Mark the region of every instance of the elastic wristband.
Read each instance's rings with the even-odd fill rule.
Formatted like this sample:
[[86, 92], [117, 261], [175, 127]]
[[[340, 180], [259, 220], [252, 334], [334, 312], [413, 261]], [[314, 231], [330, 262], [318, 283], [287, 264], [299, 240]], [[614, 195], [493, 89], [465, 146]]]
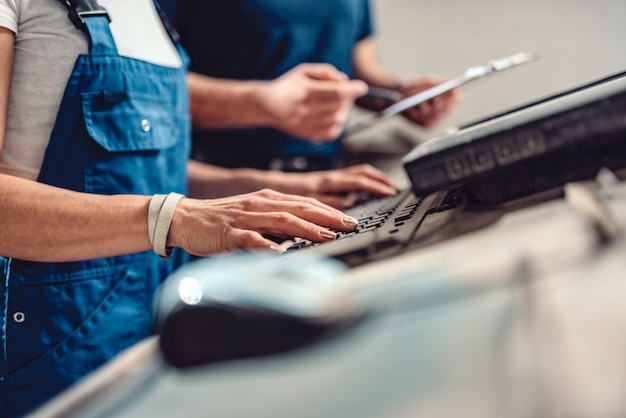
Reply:
[[173, 215], [176, 207], [179, 202], [184, 196], [177, 193], [171, 193], [167, 195], [157, 194], [152, 197], [149, 205], [148, 220], [148, 232], [153, 251], [163, 258], [169, 258], [172, 254], [172, 247], [167, 247], [167, 238]]
[[157, 219], [162, 206], [167, 196], [168, 195], [162, 194], [155, 194], [151, 199], [149, 204], [148, 221], [148, 230], [150, 243], [154, 248], [154, 237], [156, 226]]

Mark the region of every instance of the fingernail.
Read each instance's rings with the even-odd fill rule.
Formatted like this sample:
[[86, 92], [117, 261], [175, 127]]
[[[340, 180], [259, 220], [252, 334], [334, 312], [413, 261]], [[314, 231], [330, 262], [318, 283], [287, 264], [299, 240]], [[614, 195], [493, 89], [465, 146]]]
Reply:
[[329, 230], [320, 230], [320, 236], [327, 239], [334, 239], [336, 238], [336, 234], [333, 232]]
[[345, 216], [343, 220], [343, 223], [348, 226], [350, 227], [354, 227], [358, 226], [358, 220], [354, 218], [349, 216]]
[[270, 246], [269, 249], [274, 251], [279, 254], [281, 254], [285, 252], [285, 249], [280, 246]]

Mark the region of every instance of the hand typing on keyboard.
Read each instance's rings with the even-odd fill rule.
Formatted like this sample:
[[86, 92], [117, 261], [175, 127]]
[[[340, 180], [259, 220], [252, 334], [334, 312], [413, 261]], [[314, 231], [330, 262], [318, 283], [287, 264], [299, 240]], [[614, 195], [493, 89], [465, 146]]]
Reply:
[[[346, 211], [346, 213], [359, 221], [359, 225], [355, 230], [347, 232], [335, 231], [337, 235], [336, 240], [341, 240], [374, 231], [379, 230], [384, 224], [388, 233], [393, 234], [399, 231], [402, 226], [415, 215], [424, 198], [414, 197], [409, 189], [405, 189], [395, 195], [380, 198], [373, 198], [370, 196], [368, 200]], [[282, 243], [282, 247], [288, 251], [294, 251], [319, 245], [307, 239], [294, 238], [296, 239]]]
[[352, 207], [364, 196], [394, 196], [398, 191], [398, 187], [388, 175], [368, 164], [361, 164], [340, 169], [302, 173], [285, 173], [269, 171], [263, 174], [269, 180], [265, 185], [280, 192], [313, 197], [322, 202], [341, 210]]

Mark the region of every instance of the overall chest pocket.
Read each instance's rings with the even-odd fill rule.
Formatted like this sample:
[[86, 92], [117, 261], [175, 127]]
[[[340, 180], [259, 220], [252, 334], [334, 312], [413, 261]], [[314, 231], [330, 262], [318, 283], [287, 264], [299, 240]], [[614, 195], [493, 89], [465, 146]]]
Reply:
[[82, 94], [82, 108], [87, 137], [85, 148], [85, 191], [104, 194], [123, 193], [152, 194], [179, 191], [183, 188], [189, 138], [189, 114], [175, 114], [176, 105], [159, 96], [113, 91]]

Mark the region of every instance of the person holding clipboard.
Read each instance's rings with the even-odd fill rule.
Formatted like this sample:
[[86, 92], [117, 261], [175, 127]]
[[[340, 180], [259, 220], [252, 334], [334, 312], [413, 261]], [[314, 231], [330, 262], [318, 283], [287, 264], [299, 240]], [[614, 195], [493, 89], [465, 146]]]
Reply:
[[[233, 2], [194, 0], [164, 0], [164, 7], [171, 12], [183, 46], [191, 58], [189, 81], [194, 130], [193, 159], [228, 167], [249, 167], [290, 171], [324, 170], [341, 166], [341, 138], [350, 109], [356, 103], [375, 111], [392, 104], [388, 99], [400, 99], [440, 84], [446, 80], [438, 76], [428, 76], [401, 82], [377, 60], [371, 6], [369, 0], [300, 0], [288, 2], [281, 0], [245, 0]], [[427, 128], [435, 126], [453, 110], [460, 100], [460, 91], [456, 89], [406, 111], [404, 115], [417, 124]]]

